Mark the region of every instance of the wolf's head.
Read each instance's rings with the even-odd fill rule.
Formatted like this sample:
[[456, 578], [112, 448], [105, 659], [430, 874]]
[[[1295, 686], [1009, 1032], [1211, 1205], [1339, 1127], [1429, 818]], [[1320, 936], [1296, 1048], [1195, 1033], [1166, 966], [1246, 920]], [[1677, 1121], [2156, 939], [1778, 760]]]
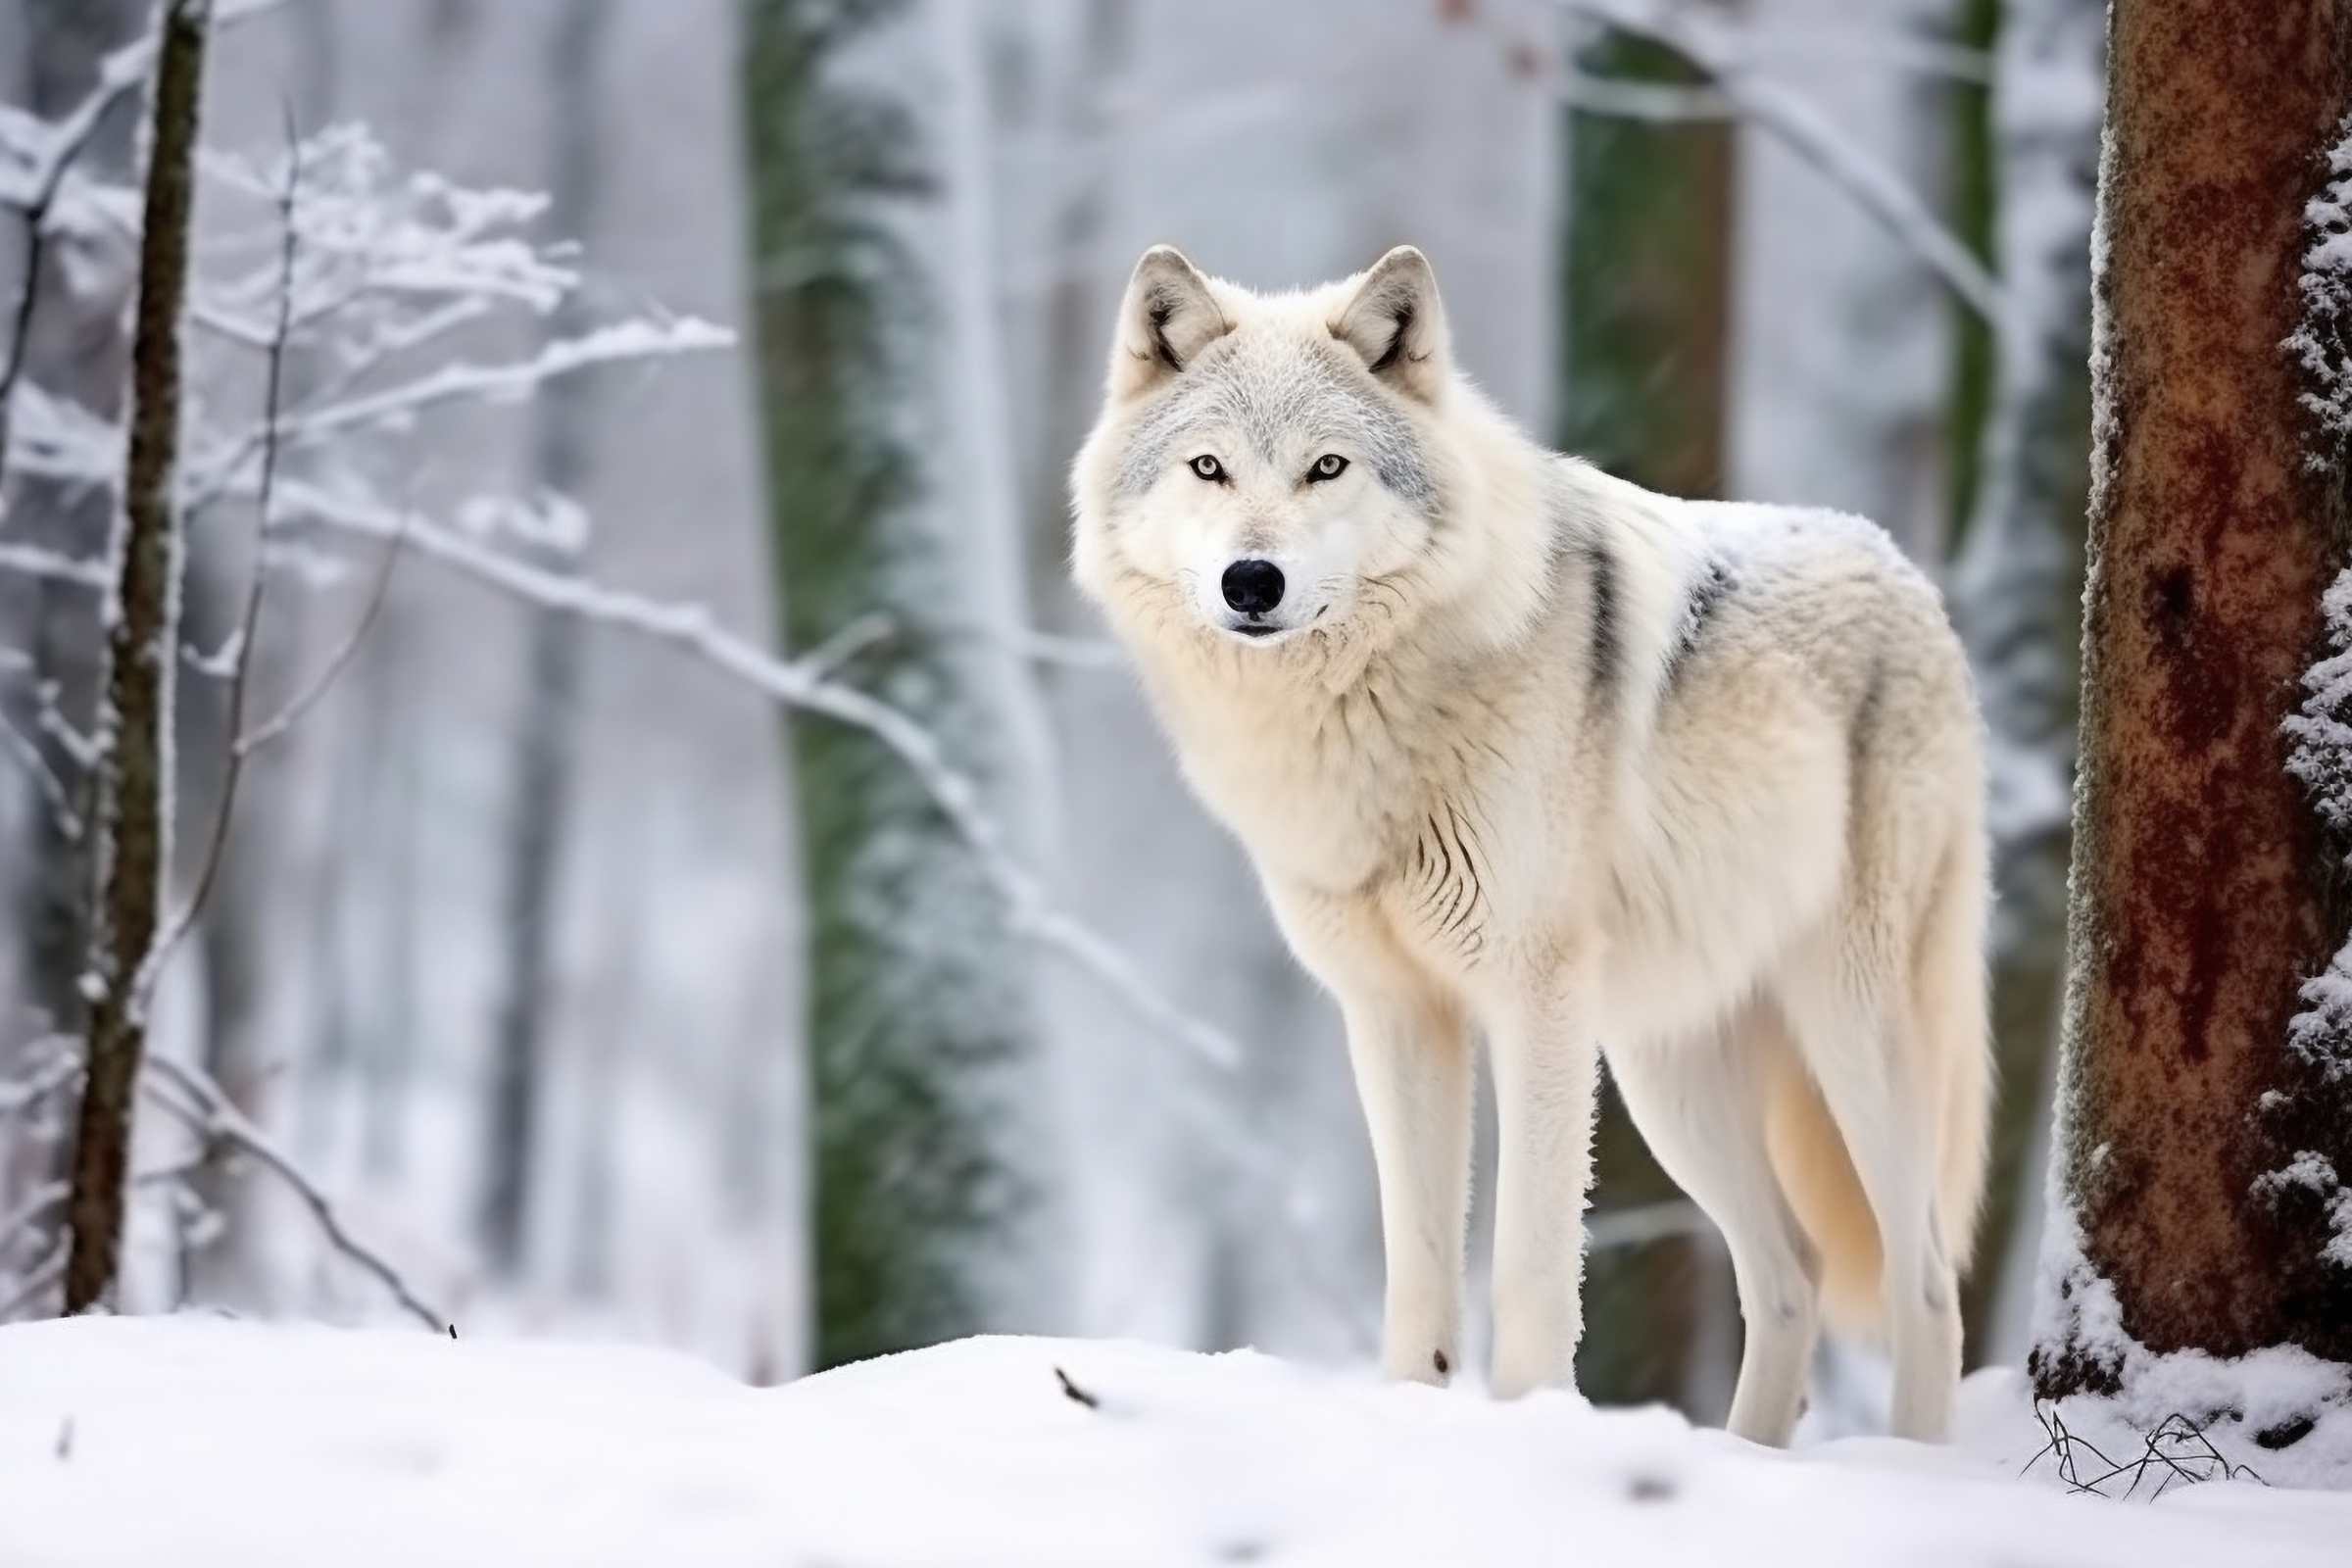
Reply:
[[1392, 636], [1459, 562], [1444, 544], [1445, 522], [1472, 465], [1461, 443], [1495, 417], [1453, 369], [1435, 277], [1421, 251], [1400, 246], [1360, 275], [1305, 293], [1260, 296], [1201, 273], [1179, 252], [1163, 245], [1143, 256], [1120, 306], [1103, 411], [1074, 468], [1076, 580], [1132, 636], [1217, 643], [1285, 659]]

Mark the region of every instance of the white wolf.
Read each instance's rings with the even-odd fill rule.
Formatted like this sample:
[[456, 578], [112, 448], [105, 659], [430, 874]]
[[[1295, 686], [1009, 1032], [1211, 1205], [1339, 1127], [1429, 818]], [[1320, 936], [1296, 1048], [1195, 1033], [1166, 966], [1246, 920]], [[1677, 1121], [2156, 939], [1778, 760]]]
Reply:
[[1964, 656], [1933, 590], [1874, 525], [1834, 514], [1678, 501], [1649, 493], [1530, 443], [1456, 371], [1431, 269], [1409, 246], [1355, 277], [1306, 293], [1261, 296], [1205, 275], [1164, 246], [1143, 257], [1119, 310], [1104, 411], [1075, 463], [1074, 575], [1131, 649], [1193, 788], [1248, 848], [1292, 949], [1339, 1000], [1377, 1166], [1387, 1267], [1383, 1364], [1389, 1376], [1443, 1382], [1456, 1362], [1470, 1163], [1474, 1027], [1486, 1036], [1499, 1113], [1490, 1387], [1500, 1396], [1572, 1382], [1599, 1052], [1657, 1158], [1726, 1236], [1747, 1331], [1730, 1429], [1765, 1444], [1788, 1439], [1820, 1320], [1883, 1330], [1894, 1357], [1893, 1429], [1930, 1440], [1946, 1434], [1962, 1354], [1956, 1285], [1981, 1197], [1990, 1087], [1983, 953], [1987, 888], [1978, 719]]

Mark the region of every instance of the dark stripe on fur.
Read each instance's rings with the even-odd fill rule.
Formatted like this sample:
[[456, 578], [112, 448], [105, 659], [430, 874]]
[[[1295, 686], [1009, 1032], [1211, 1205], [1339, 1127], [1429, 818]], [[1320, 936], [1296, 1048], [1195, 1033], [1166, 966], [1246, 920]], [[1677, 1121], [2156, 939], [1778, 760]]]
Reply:
[[1605, 541], [1594, 537], [1581, 544], [1579, 551], [1587, 569], [1592, 691], [1602, 701], [1612, 700], [1622, 685], [1624, 652], [1617, 564]]
[[1734, 593], [1737, 585], [1728, 568], [1721, 560], [1711, 559], [1687, 587], [1685, 612], [1675, 642], [1668, 654], [1666, 667], [1666, 685], [1670, 689], [1678, 682], [1716, 610]]

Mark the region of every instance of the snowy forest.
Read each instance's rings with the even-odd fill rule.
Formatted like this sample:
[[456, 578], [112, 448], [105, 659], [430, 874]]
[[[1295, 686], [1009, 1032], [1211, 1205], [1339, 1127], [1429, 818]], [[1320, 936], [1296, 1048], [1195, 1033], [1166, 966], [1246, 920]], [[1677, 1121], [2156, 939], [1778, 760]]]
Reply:
[[[1409, 242], [1433, 260], [1460, 365], [1537, 439], [1669, 496], [1821, 505], [1876, 519], [1942, 592], [1983, 704], [1995, 897], [1987, 952], [1998, 1099], [1965, 1320], [1962, 1448], [1988, 1466], [1946, 1491], [1846, 1439], [1883, 1432], [1887, 1370], [1870, 1347], [1824, 1347], [1801, 1438], [1836, 1456], [1804, 1493], [1682, 1541], [1694, 1563], [1888, 1488], [1816, 1562], [1919, 1561], [1942, 1521], [2008, 1518], [2086, 1561], [2322, 1561], [2352, 1521], [2343, 1496], [2253, 1501], [2254, 1486], [2352, 1487], [2352, 4], [2295, 0], [2268, 32], [2220, 0], [0, 0], [0, 1498], [98, 1456], [181, 1342], [63, 1341], [79, 1317], [339, 1326], [401, 1339], [374, 1384], [493, 1401], [422, 1353], [536, 1341], [680, 1351], [743, 1384], [816, 1394], [765, 1462], [755, 1424], [662, 1460], [678, 1485], [743, 1486], [925, 1426], [912, 1465], [976, 1535], [875, 1526], [894, 1482], [864, 1473], [797, 1541], [811, 1560], [1253, 1561], [1279, 1523], [1040, 1533], [917, 1412], [995, 1400], [1002, 1376], [1053, 1403], [970, 1440], [1053, 1456], [1089, 1416], [1266, 1422], [1265, 1461], [1333, 1518], [1377, 1514], [1291, 1453], [1332, 1440], [1360, 1491], [1410, 1491], [1417, 1462], [1499, 1499], [1535, 1441], [1612, 1490], [1494, 1505], [1482, 1536], [1330, 1537], [1318, 1561], [1544, 1561], [1579, 1506], [1630, 1551], [1646, 1498], [1743, 1484], [1686, 1428], [1724, 1422], [1743, 1335], [1730, 1253], [1602, 1089], [1576, 1383], [1592, 1405], [1672, 1425], [1600, 1429], [1536, 1398], [1520, 1427], [1403, 1425], [1385, 1458], [1349, 1449], [1375, 1392], [1384, 1270], [1378, 1194], [1338, 1010], [1289, 953], [1244, 850], [1195, 802], [1123, 653], [1070, 584], [1070, 476], [1135, 259], [1159, 241], [1252, 289], [1321, 284]], [[24, 1562], [302, 1560], [303, 1534], [231, 1529], [185, 1478], [154, 1521], [116, 1521], [69, 1477], [0, 1537]], [[648, 1510], [643, 1534], [548, 1536], [544, 1561], [751, 1560], [756, 1539]], [[236, 1348], [194, 1400], [344, 1376], [318, 1339]], [[2111, 1526], [2007, 1481], [2022, 1468], [2066, 1490], [2167, 1492], [2168, 1512]], [[527, 1440], [550, 1488], [641, 1484], [551, 1426]], [[427, 1504], [351, 1561], [447, 1554]], [[514, 1404], [564, 1400], [563, 1362], [497, 1362]], [[1475, 1318], [1494, 1155], [1485, 1107], [1470, 1236]], [[481, 1469], [450, 1529], [521, 1529]], [[942, 1347], [936, 1385], [885, 1384], [872, 1357]], [[1156, 1519], [1155, 1452], [1131, 1432], [1133, 1506]], [[1991, 1533], [1936, 1561], [2016, 1560]], [[1282, 1365], [1164, 1359], [1250, 1348]]]

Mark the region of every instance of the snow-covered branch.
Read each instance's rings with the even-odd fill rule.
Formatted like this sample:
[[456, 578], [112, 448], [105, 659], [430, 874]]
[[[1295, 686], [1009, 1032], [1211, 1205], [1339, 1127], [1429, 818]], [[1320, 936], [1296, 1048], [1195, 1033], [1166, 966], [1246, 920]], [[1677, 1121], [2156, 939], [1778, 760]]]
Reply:
[[1968, 305], [2005, 337], [2011, 309], [1999, 282], [1974, 253], [1885, 162], [1841, 133], [1809, 99], [1761, 74], [1742, 31], [1681, 0], [1555, 0], [1563, 9], [1672, 49], [1701, 72], [1734, 112], [1786, 144], [1924, 261]]
[[1004, 831], [987, 811], [977, 786], [950, 762], [934, 735], [906, 714], [884, 702], [812, 673], [810, 665], [777, 659], [752, 642], [720, 627], [703, 606], [659, 601], [541, 568], [484, 546], [454, 530], [310, 483], [289, 482], [282, 488], [288, 514], [336, 529], [383, 540], [402, 538], [417, 553], [542, 607], [629, 630], [680, 648], [787, 707], [826, 716], [864, 731], [885, 745], [914, 773], [1007, 905], [1014, 925], [1089, 973], [1152, 1029], [1222, 1072], [1239, 1068], [1243, 1054], [1232, 1040], [1162, 994], [1113, 945], [1053, 905], [1041, 881], [1017, 858]]
[[268, 1134], [250, 1120], [208, 1076], [194, 1068], [160, 1055], [149, 1056], [141, 1083], [155, 1102], [182, 1119], [206, 1142], [228, 1145], [270, 1170], [308, 1207], [324, 1235], [340, 1251], [378, 1281], [406, 1311], [436, 1333], [447, 1330], [447, 1320], [423, 1300], [395, 1267], [352, 1233], [336, 1204]]

